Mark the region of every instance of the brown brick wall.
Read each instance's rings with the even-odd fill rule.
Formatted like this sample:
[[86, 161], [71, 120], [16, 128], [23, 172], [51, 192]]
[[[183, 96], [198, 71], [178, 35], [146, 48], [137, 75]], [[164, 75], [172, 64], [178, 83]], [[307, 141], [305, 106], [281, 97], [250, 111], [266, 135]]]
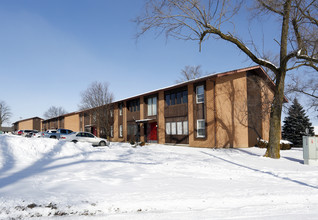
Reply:
[[73, 115], [65, 116], [64, 123], [64, 125], [65, 129], [69, 129], [75, 131], [75, 132], [80, 131], [80, 125], [79, 118], [79, 114], [75, 114]]
[[246, 77], [246, 73], [242, 72], [233, 75], [225, 76], [216, 80], [216, 103], [216, 112], [217, 132], [216, 143], [217, 147], [248, 147], [248, 129], [246, 125], [242, 124], [242, 119], [246, 117], [247, 107], [247, 98]]

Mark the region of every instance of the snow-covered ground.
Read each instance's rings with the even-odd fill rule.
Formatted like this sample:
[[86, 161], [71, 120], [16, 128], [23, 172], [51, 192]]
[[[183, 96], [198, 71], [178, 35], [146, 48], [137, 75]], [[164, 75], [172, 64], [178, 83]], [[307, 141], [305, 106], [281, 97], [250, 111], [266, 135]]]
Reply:
[[318, 219], [318, 166], [303, 165], [302, 149], [294, 149], [281, 152], [282, 158], [277, 160], [262, 157], [266, 150], [257, 148], [241, 149], [209, 149], [182, 147], [153, 144], [135, 148], [126, 143], [111, 143], [111, 147], [96, 148], [84, 143], [69, 143], [48, 139], [34, 139], [0, 134], [0, 219], [27, 219], [36, 217], [36, 219], [191, 219]]

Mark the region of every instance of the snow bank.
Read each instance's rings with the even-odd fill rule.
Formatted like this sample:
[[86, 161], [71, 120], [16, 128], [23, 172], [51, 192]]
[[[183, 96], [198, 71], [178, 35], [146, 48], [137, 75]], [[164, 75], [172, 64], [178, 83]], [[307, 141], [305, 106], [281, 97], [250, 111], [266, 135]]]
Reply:
[[281, 152], [283, 158], [276, 160], [262, 157], [266, 150], [257, 148], [241, 149], [208, 149], [181, 147], [153, 144], [135, 148], [126, 143], [111, 143], [110, 147], [96, 147], [83, 143], [71, 143], [47, 139], [31, 139], [0, 134], [0, 219], [27, 219], [31, 218], [46, 219], [54, 217], [60, 219], [207, 219], [227, 219], [231, 218], [254, 219], [310, 219], [318, 216], [318, 167], [307, 166], [303, 164], [301, 148]]

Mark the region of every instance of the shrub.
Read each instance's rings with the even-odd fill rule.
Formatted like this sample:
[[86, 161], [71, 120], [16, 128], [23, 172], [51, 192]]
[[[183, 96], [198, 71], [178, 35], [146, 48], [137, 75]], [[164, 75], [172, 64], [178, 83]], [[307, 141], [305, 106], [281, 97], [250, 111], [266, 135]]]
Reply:
[[[289, 142], [290, 141], [281, 140], [280, 143], [280, 150], [289, 150], [293, 147], [293, 143]], [[262, 148], [267, 148], [268, 146], [268, 141], [266, 141], [262, 139], [258, 139], [257, 147]]]

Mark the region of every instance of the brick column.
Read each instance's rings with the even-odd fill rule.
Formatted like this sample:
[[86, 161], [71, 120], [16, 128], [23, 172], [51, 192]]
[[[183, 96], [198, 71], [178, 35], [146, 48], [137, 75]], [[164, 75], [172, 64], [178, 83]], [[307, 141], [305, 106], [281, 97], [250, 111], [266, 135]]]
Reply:
[[118, 124], [118, 104], [115, 104], [114, 107], [113, 115], [114, 119], [113, 128], [113, 141], [118, 141], [118, 131], [119, 133], [118, 129], [119, 125]]
[[[144, 98], [142, 95], [140, 98], [140, 120], [143, 120], [144, 118]], [[144, 124], [142, 123], [138, 126], [140, 126], [140, 140], [141, 142], [145, 142], [144, 131]]]
[[189, 146], [193, 146], [194, 140], [194, 123], [193, 100], [193, 84], [188, 84], [188, 120], [189, 138]]
[[127, 102], [125, 101], [124, 100], [123, 113], [123, 137], [124, 141], [127, 141], [127, 105], [126, 107]]
[[160, 91], [159, 93], [158, 102], [158, 125], [157, 129], [158, 133], [158, 143], [160, 144], [164, 144], [165, 142], [165, 126], [164, 109], [164, 104], [165, 106], [164, 99], [164, 91]]

